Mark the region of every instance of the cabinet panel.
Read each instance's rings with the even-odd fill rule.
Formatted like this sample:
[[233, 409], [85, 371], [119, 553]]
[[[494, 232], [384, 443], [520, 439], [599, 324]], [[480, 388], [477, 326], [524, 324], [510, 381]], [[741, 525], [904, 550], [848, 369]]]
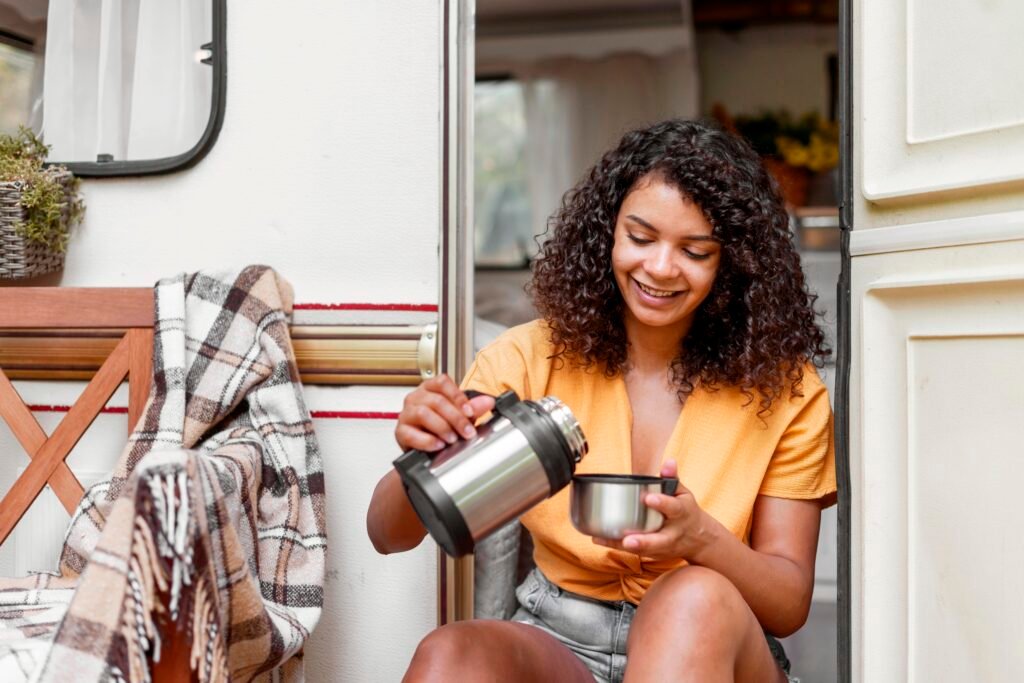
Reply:
[[1024, 597], [1024, 576], [1016, 569], [1024, 563], [1024, 544], [1014, 524], [1017, 494], [1024, 474], [1024, 320], [1024, 241], [863, 256], [853, 260], [854, 360], [851, 389], [851, 470], [853, 489], [853, 681], [1016, 681], [1024, 676], [1019, 653], [1024, 647], [1024, 628], [1016, 614]]
[[1006, 152], [1024, 149], [1024, 115], [1020, 106], [1020, 94], [1024, 89], [1024, 46], [1017, 37], [1024, 31], [1024, 5], [1015, 2], [937, 3], [920, 0], [897, 0], [858, 3], [857, 42], [859, 106], [856, 123], [862, 160], [862, 191], [867, 200], [880, 201], [954, 189], [984, 186], [1024, 179], [1020, 155]]
[[1024, 555], [1024, 540], [1007, 505], [1018, 498], [1024, 471], [1024, 421], [1006, 416], [1024, 414], [1024, 335], [929, 337], [911, 338], [908, 345], [909, 433], [907, 479], [908, 537], [908, 664], [910, 681], [1018, 681], [1024, 679], [1024, 624], [1018, 616], [1024, 600], [1024, 574], [1017, 570]]

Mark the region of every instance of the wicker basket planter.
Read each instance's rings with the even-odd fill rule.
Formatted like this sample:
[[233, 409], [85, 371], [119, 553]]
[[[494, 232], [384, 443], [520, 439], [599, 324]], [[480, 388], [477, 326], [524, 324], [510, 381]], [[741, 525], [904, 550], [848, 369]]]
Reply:
[[[62, 269], [65, 253], [28, 239], [16, 230], [17, 225], [26, 220], [26, 212], [21, 203], [22, 191], [25, 184], [20, 181], [0, 182], [0, 279], [20, 279], [33, 277]], [[72, 208], [74, 176], [64, 167], [50, 167], [46, 172], [53, 175], [64, 187], [68, 200], [65, 204], [63, 219], [65, 223], [70, 221]]]

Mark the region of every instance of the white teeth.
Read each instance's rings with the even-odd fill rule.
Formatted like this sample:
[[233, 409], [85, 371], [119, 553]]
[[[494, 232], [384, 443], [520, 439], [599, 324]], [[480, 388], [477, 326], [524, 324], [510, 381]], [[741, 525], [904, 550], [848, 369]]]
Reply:
[[660, 290], [653, 289], [644, 285], [638, 281], [636, 281], [640, 289], [644, 292], [652, 296], [660, 298], [665, 298], [673, 296], [675, 292]]

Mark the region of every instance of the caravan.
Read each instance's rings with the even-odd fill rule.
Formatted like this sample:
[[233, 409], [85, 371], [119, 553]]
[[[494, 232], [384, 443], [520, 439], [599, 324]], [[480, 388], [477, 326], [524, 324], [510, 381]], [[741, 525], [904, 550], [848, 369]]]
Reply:
[[[710, 116], [719, 102], [731, 119], [783, 108], [838, 120], [841, 163], [834, 175], [818, 174], [806, 207], [793, 209], [793, 231], [837, 355], [825, 371], [835, 411], [839, 505], [823, 516], [811, 624], [785, 642], [798, 676], [807, 681], [1016, 681], [1024, 674], [1024, 626], [1016, 614], [1024, 586], [1016, 571], [1024, 549], [1012, 525], [1016, 487], [1023, 477], [1018, 414], [1024, 413], [1024, 201], [1023, 52], [1024, 11], [1014, 2], [957, 4], [867, 0], [765, 3], [747, 1], [399, 0], [308, 4], [198, 0], [80, 3], [66, 0], [0, 0], [0, 133], [27, 124], [53, 146], [50, 157], [80, 176], [86, 218], [72, 233], [61, 268], [29, 279], [1, 279], [4, 288], [142, 288], [181, 272], [268, 263], [294, 286], [292, 338], [324, 462], [328, 538], [322, 615], [304, 650], [305, 675], [313, 681], [398, 681], [422, 637], [438, 625], [474, 615], [474, 561], [448, 559], [430, 540], [400, 556], [380, 557], [366, 535], [365, 517], [374, 485], [399, 454], [393, 433], [404, 395], [420, 380], [442, 373], [461, 377], [480, 345], [534, 313], [522, 290], [536, 235], [576, 176], [629, 117]], [[83, 333], [30, 337], [0, 330], [0, 363], [45, 433], [55, 429], [114, 342]], [[0, 576], [52, 569], [68, 519], [65, 504], [47, 487], [0, 547]], [[123, 446], [131, 400], [123, 387], [66, 459], [83, 487], [106, 478]], [[30, 463], [16, 432], [0, 430], [0, 489], [8, 490]], [[640, 98], [650, 107], [639, 112], [625, 105]]]

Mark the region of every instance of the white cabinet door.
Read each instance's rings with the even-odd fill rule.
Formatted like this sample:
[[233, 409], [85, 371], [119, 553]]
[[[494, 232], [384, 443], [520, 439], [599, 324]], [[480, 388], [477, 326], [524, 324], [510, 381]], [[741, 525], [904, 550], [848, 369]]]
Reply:
[[994, 682], [1024, 680], [1024, 537], [1019, 530], [1019, 493], [1024, 481], [1024, 112], [1024, 4], [1011, 0], [944, 2], [921, 0], [851, 0], [853, 87], [853, 230], [850, 237], [851, 301], [850, 450], [852, 533], [852, 681]]

